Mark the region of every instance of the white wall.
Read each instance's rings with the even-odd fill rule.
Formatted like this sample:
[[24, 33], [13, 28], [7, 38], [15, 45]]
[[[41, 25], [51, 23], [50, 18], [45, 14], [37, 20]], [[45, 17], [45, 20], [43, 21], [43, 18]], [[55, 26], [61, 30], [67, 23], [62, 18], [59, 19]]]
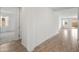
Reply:
[[22, 11], [22, 16], [21, 20], [22, 18], [21, 23], [22, 27], [21, 25], [22, 30], [21, 28], [22, 32], [22, 44], [29, 50], [27, 51], [31, 51], [37, 46], [49, 38], [55, 35], [58, 30], [58, 25], [59, 21], [58, 20], [58, 16], [56, 16], [52, 10], [50, 9], [52, 8], [34, 8], [30, 7], [32, 8], [22, 8], [21, 13]]

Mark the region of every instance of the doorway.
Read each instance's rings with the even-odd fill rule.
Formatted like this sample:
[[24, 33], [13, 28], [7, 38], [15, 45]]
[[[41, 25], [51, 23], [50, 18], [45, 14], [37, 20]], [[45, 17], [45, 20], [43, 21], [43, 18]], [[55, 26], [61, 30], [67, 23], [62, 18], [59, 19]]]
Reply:
[[20, 18], [19, 14], [21, 13], [19, 11], [21, 10], [17, 7], [1, 7], [0, 10], [0, 43], [6, 42], [14, 40], [18, 40], [19, 39], [18, 35], [20, 34], [19, 31], [20, 27], [19, 29], [20, 23], [19, 25]]
[[68, 17], [70, 18], [66, 17], [64, 18], [62, 18], [61, 21], [61, 25], [62, 29], [63, 37], [64, 40], [63, 40], [65, 48], [64, 50], [67, 51], [67, 50], [70, 51], [77, 51], [78, 45], [77, 40], [78, 42], [78, 19], [75, 17]]

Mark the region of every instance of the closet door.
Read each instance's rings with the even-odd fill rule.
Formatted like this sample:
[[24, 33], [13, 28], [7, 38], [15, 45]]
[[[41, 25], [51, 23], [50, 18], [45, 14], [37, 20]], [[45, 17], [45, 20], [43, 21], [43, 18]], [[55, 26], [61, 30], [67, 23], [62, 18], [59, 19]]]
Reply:
[[13, 7], [2, 7], [4, 8], [0, 8], [0, 18], [6, 18], [4, 19], [6, 20], [3, 19], [3, 22], [4, 20], [6, 24], [5, 25], [5, 26], [0, 27], [0, 40], [4, 41], [13, 40], [18, 40], [19, 38], [18, 37], [19, 31], [18, 33], [19, 29], [19, 8]]

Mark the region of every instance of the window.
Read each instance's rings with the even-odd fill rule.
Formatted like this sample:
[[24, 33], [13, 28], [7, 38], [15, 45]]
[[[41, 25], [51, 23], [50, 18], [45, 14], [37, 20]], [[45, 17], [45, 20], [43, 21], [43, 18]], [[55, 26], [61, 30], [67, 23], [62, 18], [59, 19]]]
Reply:
[[1, 15], [0, 20], [0, 27], [4, 27], [8, 26], [8, 17], [2, 17]]
[[73, 18], [72, 21], [72, 27], [74, 28], [78, 28], [78, 19], [77, 18]]

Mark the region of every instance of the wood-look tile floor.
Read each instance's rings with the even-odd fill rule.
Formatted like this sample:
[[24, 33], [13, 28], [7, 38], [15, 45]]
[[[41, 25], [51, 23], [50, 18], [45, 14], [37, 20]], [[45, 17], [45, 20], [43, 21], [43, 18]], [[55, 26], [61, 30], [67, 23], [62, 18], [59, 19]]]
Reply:
[[[46, 41], [41, 44], [34, 49], [34, 52], [51, 52], [54, 51], [52, 52], [59, 51], [64, 51], [64, 49], [62, 41], [60, 36], [58, 35], [54, 37], [49, 39], [49, 40]], [[58, 38], [58, 39], [57, 40], [57, 38]]]
[[[67, 33], [66, 32], [65, 29], [61, 31], [60, 31], [60, 33], [44, 42], [35, 48], [33, 52], [76, 52], [79, 51], [78, 47], [77, 46], [78, 43], [77, 43], [77, 39], [72, 36], [71, 36], [71, 33], [69, 33], [71, 31], [67, 30]], [[66, 35], [67, 34], [67, 35]]]
[[0, 44], [0, 52], [27, 52], [26, 48], [23, 46], [19, 40], [13, 40], [15, 41], [11, 41], [6, 43]]

